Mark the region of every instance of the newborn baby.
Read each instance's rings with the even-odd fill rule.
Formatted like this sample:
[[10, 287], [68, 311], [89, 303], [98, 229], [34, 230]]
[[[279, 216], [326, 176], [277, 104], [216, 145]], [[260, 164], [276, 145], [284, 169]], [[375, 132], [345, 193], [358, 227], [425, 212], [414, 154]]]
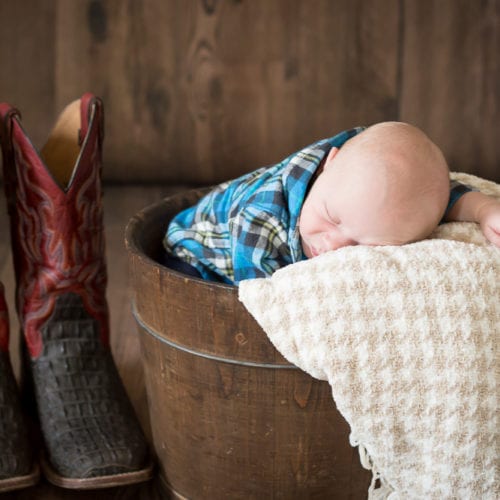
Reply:
[[291, 155], [276, 165], [265, 167], [218, 186], [196, 204], [174, 217], [170, 223], [164, 242], [168, 255], [167, 266], [207, 279], [233, 284], [245, 279], [270, 276], [274, 271], [289, 264], [349, 245], [401, 245], [427, 237], [442, 220], [472, 221], [480, 223], [484, 233], [495, 244], [500, 247], [500, 202], [458, 183], [450, 186], [448, 166], [439, 148], [419, 129], [401, 122], [384, 122], [365, 129], [361, 127], [342, 132], [331, 138], [319, 141]]
[[303, 252], [308, 258], [349, 245], [400, 245], [425, 238], [432, 232], [442, 219], [450, 197], [450, 188], [448, 167], [440, 150], [418, 128], [398, 122], [389, 122], [375, 125], [348, 141], [341, 149], [333, 147], [330, 151], [319, 175], [304, 202], [299, 220], [299, 227]]

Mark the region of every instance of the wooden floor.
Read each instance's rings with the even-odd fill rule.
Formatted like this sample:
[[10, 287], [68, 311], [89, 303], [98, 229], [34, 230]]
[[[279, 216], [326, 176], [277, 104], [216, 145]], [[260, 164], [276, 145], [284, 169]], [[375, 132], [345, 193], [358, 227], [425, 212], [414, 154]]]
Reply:
[[[110, 309], [112, 350], [120, 373], [147, 437], [151, 444], [151, 434], [148, 418], [148, 411], [141, 364], [139, 343], [136, 328], [129, 304], [127, 257], [124, 244], [124, 230], [128, 221], [137, 211], [169, 194], [180, 189], [165, 187], [132, 187], [110, 186], [105, 188], [104, 200], [106, 243], [106, 256], [108, 267], [108, 287], [107, 296]], [[0, 500], [84, 500], [88, 499], [99, 500], [154, 500], [167, 498], [157, 477], [153, 480], [142, 484], [124, 487], [96, 490], [90, 492], [66, 490], [52, 486], [43, 479], [37, 486], [15, 492], [0, 494]], [[8, 222], [2, 185], [0, 187], [0, 281], [4, 282], [10, 313], [11, 325], [10, 352], [16, 375], [19, 376], [19, 330], [14, 308], [14, 280], [9, 239]]]

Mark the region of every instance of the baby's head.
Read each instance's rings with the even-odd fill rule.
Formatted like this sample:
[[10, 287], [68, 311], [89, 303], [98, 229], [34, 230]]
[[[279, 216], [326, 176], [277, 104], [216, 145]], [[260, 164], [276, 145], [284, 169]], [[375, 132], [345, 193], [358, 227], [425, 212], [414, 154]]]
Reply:
[[372, 126], [348, 141], [339, 149], [333, 147], [324, 163], [323, 169], [312, 186], [304, 202], [299, 219], [299, 229], [303, 251], [308, 258], [348, 245], [400, 245], [425, 238], [435, 229], [444, 214], [449, 198], [449, 173], [446, 161], [441, 151], [422, 131], [408, 124], [397, 122], [384, 122]]

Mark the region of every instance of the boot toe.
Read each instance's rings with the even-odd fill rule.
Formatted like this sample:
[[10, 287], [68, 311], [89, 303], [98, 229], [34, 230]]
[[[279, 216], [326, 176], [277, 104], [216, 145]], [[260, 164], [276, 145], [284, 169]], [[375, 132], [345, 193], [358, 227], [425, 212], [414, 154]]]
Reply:
[[148, 459], [147, 448], [142, 436], [133, 431], [127, 433], [127, 438], [126, 442], [114, 432], [110, 432], [104, 435], [102, 427], [97, 434], [95, 433], [93, 438], [89, 439], [89, 429], [82, 433], [71, 433], [63, 439], [53, 439], [48, 446], [49, 459], [53, 467], [61, 477], [74, 478], [86, 478], [112, 476], [139, 470], [144, 466]]

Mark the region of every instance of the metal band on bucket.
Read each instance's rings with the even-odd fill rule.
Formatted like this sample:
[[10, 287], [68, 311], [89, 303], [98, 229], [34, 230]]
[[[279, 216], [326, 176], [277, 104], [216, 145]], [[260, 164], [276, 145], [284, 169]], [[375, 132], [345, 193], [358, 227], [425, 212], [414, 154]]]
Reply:
[[275, 369], [286, 369], [299, 370], [294, 364], [282, 364], [260, 363], [248, 361], [241, 361], [229, 358], [209, 354], [193, 350], [164, 338], [161, 334], [154, 330], [141, 319], [136, 307], [135, 300], [132, 300], [132, 313], [135, 319], [140, 326], [142, 328], [149, 334], [168, 346], [195, 356], [204, 358], [215, 361], [232, 364], [258, 368]]

